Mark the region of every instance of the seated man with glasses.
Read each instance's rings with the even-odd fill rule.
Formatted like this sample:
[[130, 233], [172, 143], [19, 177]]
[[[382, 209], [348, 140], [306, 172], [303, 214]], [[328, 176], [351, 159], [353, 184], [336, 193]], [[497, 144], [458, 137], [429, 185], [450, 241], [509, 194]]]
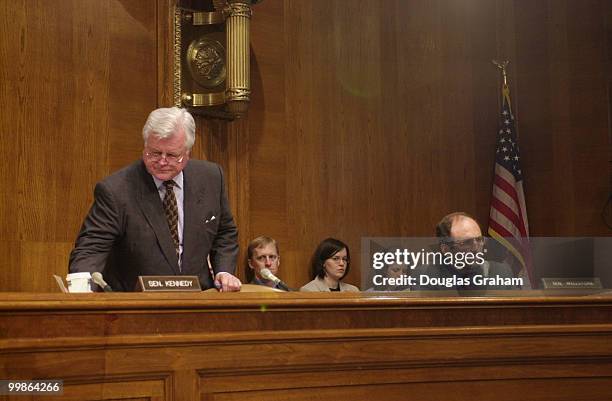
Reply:
[[479, 225], [474, 218], [464, 212], [455, 212], [444, 217], [436, 227], [436, 235], [438, 239], [440, 257], [437, 263], [418, 267], [416, 273], [417, 285], [411, 288], [417, 290], [500, 290], [519, 289], [514, 285], [507, 283], [514, 276], [512, 269], [507, 265], [492, 261], [486, 260], [485, 240]]
[[251, 241], [247, 248], [247, 256], [246, 277], [250, 284], [265, 286], [287, 291], [282, 284], [273, 282], [261, 276], [262, 269], [268, 269], [273, 276], [278, 276], [280, 263], [280, 256], [277, 242], [272, 238], [264, 236], [260, 236]]
[[186, 110], [174, 107], [157, 109], [150, 113], [142, 131], [144, 146], [142, 159], [122, 169], [99, 182], [94, 189], [94, 203], [85, 219], [70, 256], [70, 272], [102, 272], [112, 288], [121, 291], [133, 291], [139, 275], [197, 275], [203, 289], [216, 287], [222, 291], [238, 291], [242, 283], [233, 275], [238, 251], [236, 226], [226, 198], [224, 178], [220, 166], [206, 161], [190, 160], [190, 152], [195, 140], [195, 120]]

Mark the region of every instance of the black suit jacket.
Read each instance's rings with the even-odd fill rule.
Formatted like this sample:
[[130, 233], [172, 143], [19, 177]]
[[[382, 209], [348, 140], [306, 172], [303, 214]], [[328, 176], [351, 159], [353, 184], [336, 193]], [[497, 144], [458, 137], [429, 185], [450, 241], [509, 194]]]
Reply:
[[213, 287], [213, 280], [208, 269], [207, 258], [208, 255], [215, 274], [222, 271], [234, 273], [238, 251], [237, 238], [237, 229], [225, 194], [222, 170], [217, 164], [190, 159], [183, 170], [184, 202], [183, 253], [181, 271], [178, 265], [174, 246], [159, 194], [152, 177], [146, 170], [144, 163], [140, 160], [102, 180], [95, 187], [93, 204], [83, 224], [70, 257], [70, 272], [102, 272], [111, 286], [116, 290], [133, 291], [138, 275], [197, 275], [203, 288]]

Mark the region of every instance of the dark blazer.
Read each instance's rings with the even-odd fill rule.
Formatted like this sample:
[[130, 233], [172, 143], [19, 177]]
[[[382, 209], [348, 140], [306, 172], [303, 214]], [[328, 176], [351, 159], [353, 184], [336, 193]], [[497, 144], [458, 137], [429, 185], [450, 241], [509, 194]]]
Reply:
[[179, 269], [174, 246], [159, 194], [152, 177], [146, 170], [144, 163], [140, 160], [102, 180], [96, 186], [94, 192], [94, 203], [85, 219], [70, 256], [70, 272], [102, 272], [109, 283], [116, 290], [133, 291], [138, 275], [197, 275], [203, 288], [213, 288], [213, 280], [208, 269], [207, 258], [208, 254], [215, 274], [222, 271], [234, 273], [238, 251], [237, 238], [237, 229], [225, 195], [223, 173], [218, 165], [206, 161], [189, 160], [183, 171], [184, 181], [184, 214], [182, 270]]

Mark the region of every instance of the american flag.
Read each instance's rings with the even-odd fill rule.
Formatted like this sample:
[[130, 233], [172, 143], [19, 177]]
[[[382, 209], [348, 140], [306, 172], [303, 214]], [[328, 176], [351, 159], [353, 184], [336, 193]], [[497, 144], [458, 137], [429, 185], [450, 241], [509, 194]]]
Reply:
[[494, 180], [491, 201], [488, 234], [509, 250], [518, 262], [517, 274], [523, 278], [523, 288], [531, 288], [535, 283], [531, 266], [531, 258], [529, 244], [529, 231], [523, 185], [523, 176], [514, 118], [511, 107], [509, 88], [505, 83], [502, 89], [502, 106], [496, 146]]

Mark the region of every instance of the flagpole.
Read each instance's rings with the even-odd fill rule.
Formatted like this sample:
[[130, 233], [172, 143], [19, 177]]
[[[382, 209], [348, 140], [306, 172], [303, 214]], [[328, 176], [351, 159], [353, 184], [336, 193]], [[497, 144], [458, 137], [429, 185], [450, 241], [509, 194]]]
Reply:
[[497, 241], [512, 254], [518, 263], [514, 271], [523, 279], [523, 289], [529, 289], [537, 287], [534, 275], [529, 240], [529, 229], [523, 184], [523, 177], [520, 162], [520, 155], [518, 143], [518, 135], [512, 111], [507, 73], [508, 60], [491, 60], [494, 65], [500, 69], [503, 77], [501, 110], [495, 157], [494, 179], [490, 207], [488, 234]]
[[495, 60], [491, 60], [493, 64], [497, 66], [502, 71], [503, 79], [503, 84], [506, 88], [507, 84], [507, 65], [509, 64], [509, 60], [499, 61]]
[[512, 112], [510, 97], [510, 92], [509, 87], [507, 81], [507, 67], [509, 63], [509, 60], [500, 61], [496, 60], [491, 60], [493, 64], [501, 70], [503, 78], [502, 93], [502, 97], [504, 101], [508, 104], [511, 114]]

